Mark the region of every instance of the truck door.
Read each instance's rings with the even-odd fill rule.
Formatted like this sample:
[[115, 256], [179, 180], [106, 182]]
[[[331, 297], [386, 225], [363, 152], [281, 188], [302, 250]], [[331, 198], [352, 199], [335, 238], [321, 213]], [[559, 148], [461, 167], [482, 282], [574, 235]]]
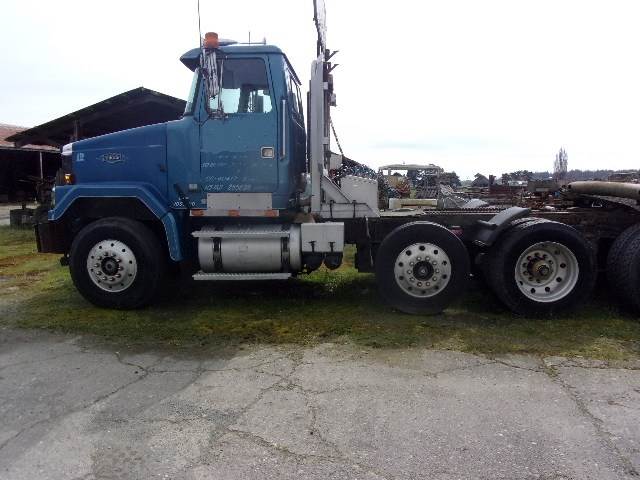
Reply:
[[[287, 146], [291, 151], [290, 160], [294, 165], [291, 171], [294, 179], [306, 169], [306, 133], [302, 103], [299, 85], [296, 79], [287, 66], [285, 69], [285, 79], [287, 90], [288, 106], [290, 110], [290, 119], [289, 123], [290, 137], [290, 146]], [[292, 179], [291, 184], [295, 184], [295, 180]]]
[[222, 83], [219, 96], [210, 100], [210, 110], [215, 111], [221, 105], [224, 115], [213, 116], [201, 126], [201, 150], [200, 155], [203, 193], [274, 193], [278, 187], [278, 119], [275, 99], [265, 59], [257, 58], [235, 58], [224, 60], [221, 65]]

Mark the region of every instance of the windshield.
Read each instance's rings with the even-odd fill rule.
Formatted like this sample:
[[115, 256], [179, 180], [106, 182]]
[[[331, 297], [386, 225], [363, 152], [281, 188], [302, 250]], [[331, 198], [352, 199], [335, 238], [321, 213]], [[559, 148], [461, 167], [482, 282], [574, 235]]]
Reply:
[[193, 107], [195, 103], [195, 98], [199, 80], [200, 73], [200, 69], [198, 67], [194, 73], [191, 86], [189, 92], [187, 99], [187, 103], [185, 109], [184, 115], [193, 115]]

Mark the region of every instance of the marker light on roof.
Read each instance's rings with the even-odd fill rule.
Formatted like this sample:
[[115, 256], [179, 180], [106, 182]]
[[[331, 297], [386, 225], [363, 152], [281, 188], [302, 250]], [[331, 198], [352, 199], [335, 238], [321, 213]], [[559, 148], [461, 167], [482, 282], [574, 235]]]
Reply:
[[218, 34], [214, 32], [207, 32], [205, 35], [203, 46], [208, 49], [215, 49], [219, 47], [219, 41]]

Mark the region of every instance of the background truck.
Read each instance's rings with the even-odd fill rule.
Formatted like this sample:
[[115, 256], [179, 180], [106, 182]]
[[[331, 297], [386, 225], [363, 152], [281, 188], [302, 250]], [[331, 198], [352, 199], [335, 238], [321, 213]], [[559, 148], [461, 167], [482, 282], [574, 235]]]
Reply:
[[341, 265], [345, 243], [356, 246], [356, 267], [363, 272], [374, 272], [383, 298], [394, 307], [407, 313], [438, 313], [466, 290], [471, 273], [481, 276], [507, 307], [520, 314], [545, 315], [570, 307], [588, 296], [594, 286], [598, 264], [605, 266], [609, 252], [617, 282], [637, 282], [619, 292], [632, 298], [639, 281], [625, 267], [631, 245], [639, 251], [635, 226], [623, 236], [621, 232], [638, 222], [638, 209], [605, 195], [573, 195], [569, 208], [537, 211], [516, 207], [500, 210], [491, 208], [401, 212], [378, 210], [377, 180], [357, 175], [330, 176], [330, 172], [339, 170], [345, 158], [330, 151], [331, 108], [335, 105], [332, 53], [327, 47], [324, 3], [314, 2], [318, 57], [312, 62], [309, 90], [305, 102], [299, 80], [286, 55], [276, 46], [245, 44], [221, 40], [213, 33], [206, 34], [201, 46], [182, 55], [181, 62], [194, 73], [186, 110], [180, 120], [123, 131], [66, 145], [62, 150], [64, 182], [56, 186], [48, 221], [35, 226], [39, 251], [61, 253], [79, 293], [98, 306], [116, 308], [138, 308], [150, 303], [177, 268], [190, 271], [196, 281], [282, 280], [318, 269], [323, 264], [331, 270]]

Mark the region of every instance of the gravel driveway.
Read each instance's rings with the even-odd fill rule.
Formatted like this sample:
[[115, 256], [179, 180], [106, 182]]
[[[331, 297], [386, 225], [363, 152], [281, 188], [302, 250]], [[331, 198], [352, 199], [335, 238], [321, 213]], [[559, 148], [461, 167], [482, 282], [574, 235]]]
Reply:
[[215, 479], [490, 479], [633, 479], [640, 468], [640, 373], [638, 365], [607, 365], [601, 362], [519, 356], [494, 359], [454, 352], [419, 349], [369, 350], [330, 343], [312, 348], [258, 346], [242, 349], [208, 350], [190, 354], [116, 349], [86, 338], [7, 329], [0, 331], [0, 478], [13, 480], [130, 478]]

